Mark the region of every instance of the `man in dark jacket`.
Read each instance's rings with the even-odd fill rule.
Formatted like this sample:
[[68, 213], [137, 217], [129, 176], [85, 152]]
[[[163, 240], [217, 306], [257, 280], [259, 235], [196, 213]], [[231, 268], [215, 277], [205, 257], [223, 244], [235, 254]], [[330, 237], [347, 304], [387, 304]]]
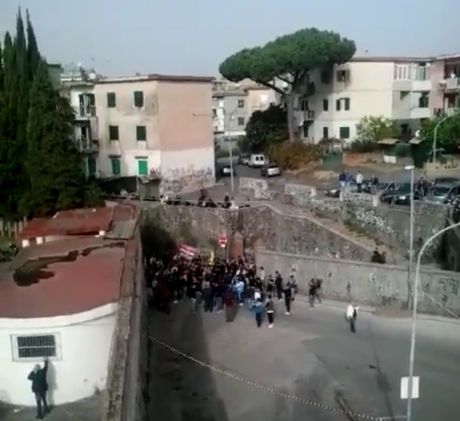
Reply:
[[32, 382], [31, 387], [32, 391], [35, 395], [37, 407], [37, 419], [43, 419], [46, 414], [49, 413], [49, 408], [47, 402], [47, 397], [46, 397], [48, 389], [47, 377], [48, 363], [48, 359], [44, 359], [44, 366], [42, 367], [38, 364], [35, 366], [33, 371], [29, 374], [28, 379]]

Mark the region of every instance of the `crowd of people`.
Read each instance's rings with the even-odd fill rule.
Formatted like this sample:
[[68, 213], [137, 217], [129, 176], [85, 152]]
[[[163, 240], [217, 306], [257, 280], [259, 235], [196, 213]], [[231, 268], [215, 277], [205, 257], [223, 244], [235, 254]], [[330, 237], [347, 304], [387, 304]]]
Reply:
[[[203, 256], [187, 257], [177, 255], [167, 259], [161, 259], [149, 258], [146, 275], [151, 293], [151, 304], [157, 308], [167, 313], [171, 312], [171, 305], [184, 300], [188, 301], [191, 313], [197, 311], [224, 313], [226, 322], [233, 322], [240, 307], [245, 306], [253, 313], [257, 328], [261, 326], [266, 319], [270, 328], [274, 325], [276, 310], [275, 302], [280, 302], [284, 306], [285, 314], [289, 315], [298, 290], [295, 268], [285, 278], [277, 270], [273, 275], [265, 273], [264, 267], [257, 267], [252, 260], [240, 258], [233, 260]], [[316, 302], [321, 303], [321, 293], [322, 280], [314, 276], [310, 281], [308, 286], [310, 307], [314, 308]]]

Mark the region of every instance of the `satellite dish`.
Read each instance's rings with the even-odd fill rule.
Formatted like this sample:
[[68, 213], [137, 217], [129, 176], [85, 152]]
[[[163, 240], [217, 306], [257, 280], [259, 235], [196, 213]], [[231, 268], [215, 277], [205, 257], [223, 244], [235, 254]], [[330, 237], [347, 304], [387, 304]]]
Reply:
[[415, 136], [418, 140], [419, 138], [420, 140], [421, 132], [420, 130], [416, 130], [415, 135]]

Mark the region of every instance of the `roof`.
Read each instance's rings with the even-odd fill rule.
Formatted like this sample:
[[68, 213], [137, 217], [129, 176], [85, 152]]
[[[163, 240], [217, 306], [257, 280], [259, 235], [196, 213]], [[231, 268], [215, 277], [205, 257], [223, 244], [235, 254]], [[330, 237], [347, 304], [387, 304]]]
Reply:
[[354, 56], [349, 62], [358, 62], [393, 63], [391, 62], [398, 63], [424, 62], [429, 62], [435, 60], [435, 57], [426, 57], [396, 56]]
[[106, 77], [95, 81], [95, 84], [125, 83], [145, 82], [152, 81], [174, 82], [191, 83], [209, 83], [213, 82], [216, 78], [209, 76], [178, 75], [154, 74], [139, 75], [141, 74], [133, 76], [117, 77]]
[[134, 218], [135, 209], [131, 206], [123, 206], [112, 207], [94, 208], [78, 209], [58, 212], [54, 217], [48, 218], [34, 219], [27, 224], [20, 234], [20, 239], [33, 239], [38, 237], [55, 236], [84, 235], [98, 234], [101, 231], [108, 232], [111, 228], [113, 222], [125, 221]]
[[3, 264], [0, 274], [0, 318], [28, 318], [51, 317], [81, 313], [111, 303], [117, 302], [120, 294], [120, 282], [125, 256], [125, 246], [134, 241], [110, 241], [92, 237], [81, 237], [74, 239], [49, 243], [23, 249], [11, 264]]

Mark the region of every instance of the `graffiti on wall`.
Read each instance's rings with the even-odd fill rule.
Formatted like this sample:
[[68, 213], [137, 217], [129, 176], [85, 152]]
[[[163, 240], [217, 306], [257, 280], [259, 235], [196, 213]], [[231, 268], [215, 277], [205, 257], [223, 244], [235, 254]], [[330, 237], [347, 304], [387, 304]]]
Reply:
[[394, 231], [392, 225], [390, 221], [376, 214], [372, 210], [364, 208], [357, 207], [355, 213], [354, 211], [354, 216], [356, 220], [360, 222], [364, 226], [371, 227], [388, 235], [393, 235]]
[[314, 187], [304, 185], [294, 184], [287, 183], [284, 190], [285, 194], [292, 197], [292, 203], [297, 206], [306, 207], [309, 203], [312, 198], [316, 196], [316, 188]]
[[459, 290], [459, 283], [460, 283], [459, 279], [455, 278], [445, 277], [447, 278], [440, 278], [438, 282], [440, 290], [439, 293], [441, 300], [444, 305], [447, 304], [448, 298], [454, 296], [458, 296]]
[[377, 296], [381, 298], [390, 299], [395, 299], [400, 297], [400, 291], [390, 274], [384, 272], [377, 274], [371, 272], [369, 277], [371, 285], [372, 285]]
[[355, 204], [365, 206], [375, 207], [379, 205], [379, 200], [378, 196], [373, 195], [364, 193], [351, 192], [347, 191], [341, 191], [340, 195], [340, 199], [342, 202]]
[[195, 169], [194, 167], [181, 167], [183, 168], [170, 169], [166, 174], [162, 174], [160, 189], [161, 194], [177, 194], [199, 190], [198, 189], [212, 187], [215, 183], [215, 178], [212, 167]]
[[270, 199], [270, 192], [267, 180], [261, 179], [252, 178], [244, 177], [239, 178], [239, 194], [245, 195], [259, 199]]

